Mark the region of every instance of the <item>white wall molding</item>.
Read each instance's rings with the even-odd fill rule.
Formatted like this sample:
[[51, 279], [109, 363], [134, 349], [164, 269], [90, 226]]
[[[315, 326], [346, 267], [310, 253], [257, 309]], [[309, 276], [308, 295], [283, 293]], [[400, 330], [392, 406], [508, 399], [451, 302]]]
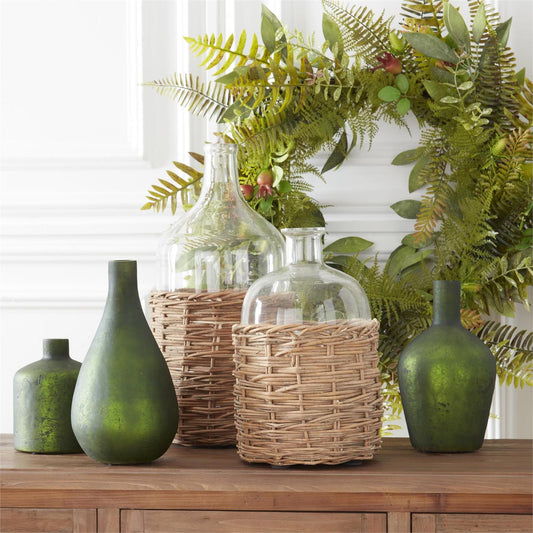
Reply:
[[49, 171], [53, 170], [57, 171], [104, 170], [129, 170], [134, 169], [138, 170], [147, 169], [152, 169], [152, 166], [140, 156], [117, 156], [102, 157], [100, 156], [82, 158], [74, 157], [6, 157], [0, 158], [0, 172], [23, 172], [39, 170], [40, 171]]
[[[1, 0], [0, 7], [2, 26], [1, 148], [0, 163], [0, 345], [2, 370], [0, 380], [2, 412], [0, 431], [11, 432], [11, 382], [15, 370], [39, 357], [42, 337], [70, 337], [74, 358], [83, 359], [101, 316], [107, 290], [107, 260], [132, 259], [138, 260], [139, 290], [143, 301], [155, 283], [155, 251], [159, 236], [175, 218], [171, 215], [140, 211], [149, 188], [171, 168], [173, 159], [189, 163], [188, 150], [200, 151], [218, 125], [194, 116], [171, 100], [140, 84], [187, 71], [210, 80], [182, 37], [214, 33], [260, 35], [261, 0], [118, 0], [111, 2], [79, 0]], [[355, 149], [340, 170], [326, 173], [326, 184], [314, 179], [313, 197], [326, 206], [327, 241], [355, 234], [376, 243], [367, 253], [383, 261], [413, 227], [413, 221], [401, 219], [388, 207], [396, 201], [417, 196], [408, 194], [409, 167], [395, 167], [390, 164], [395, 155], [418, 144], [417, 120], [409, 120], [410, 131], [382, 123], [370, 149], [366, 143]], [[533, 436], [533, 429], [523, 421], [531, 416], [532, 388], [524, 392], [502, 387], [493, 406], [502, 421], [491, 421], [489, 437]], [[321, 38], [322, 0], [263, 0], [291, 30], [296, 28]], [[505, 19], [515, 14], [511, 38], [520, 63], [531, 65], [530, 15], [533, 8], [528, 0], [508, 0], [499, 3]], [[399, 15], [398, 0], [374, 0], [372, 7], [377, 13], [384, 8], [388, 15]], [[320, 169], [327, 155], [318, 154], [313, 163]], [[467, 0], [459, 0], [462, 10], [466, 10]]]

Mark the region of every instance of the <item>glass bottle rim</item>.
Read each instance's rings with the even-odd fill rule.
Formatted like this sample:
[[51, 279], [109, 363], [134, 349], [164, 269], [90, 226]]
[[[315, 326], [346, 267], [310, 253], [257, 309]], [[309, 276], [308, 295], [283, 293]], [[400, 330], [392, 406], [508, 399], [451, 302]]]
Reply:
[[217, 141], [218, 142], [205, 142], [204, 148], [206, 153], [210, 153], [229, 152], [233, 153], [237, 152], [238, 148], [238, 144], [234, 143], [229, 143]]
[[302, 236], [300, 237], [311, 236], [321, 236], [325, 234], [325, 227], [304, 227], [302, 228], [285, 228], [281, 229], [281, 233], [285, 236], [290, 237], [297, 237]]

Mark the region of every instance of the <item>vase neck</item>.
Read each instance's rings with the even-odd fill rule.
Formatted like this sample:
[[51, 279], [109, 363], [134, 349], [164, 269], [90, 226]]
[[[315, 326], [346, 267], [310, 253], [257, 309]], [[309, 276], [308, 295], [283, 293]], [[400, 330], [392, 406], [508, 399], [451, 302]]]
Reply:
[[237, 159], [238, 146], [236, 144], [220, 143], [210, 144], [206, 142], [205, 149], [204, 174], [202, 180], [202, 187], [198, 203], [207, 200], [217, 199], [224, 200], [242, 198], [242, 195], [239, 183], [239, 177]]
[[449, 281], [437, 280], [433, 282], [433, 325], [453, 325], [460, 324], [460, 281]]
[[138, 293], [137, 276], [137, 262], [132, 260], [116, 260], [108, 262], [108, 293], [107, 302], [114, 305], [123, 305], [130, 306], [140, 304]]
[[312, 264], [323, 265], [323, 249], [322, 238], [325, 232], [324, 228], [288, 228], [281, 230], [286, 239], [286, 259], [287, 265], [306, 264]]
[[69, 358], [69, 339], [43, 339], [43, 359], [63, 360]]

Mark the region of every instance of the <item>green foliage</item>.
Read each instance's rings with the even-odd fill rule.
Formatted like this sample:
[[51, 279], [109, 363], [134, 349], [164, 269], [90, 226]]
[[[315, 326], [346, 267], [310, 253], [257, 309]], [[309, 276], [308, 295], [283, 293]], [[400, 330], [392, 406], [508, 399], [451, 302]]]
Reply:
[[499, 380], [501, 384], [513, 385], [521, 388], [525, 385], [533, 386], [533, 332], [520, 331], [515, 327], [500, 324], [493, 321], [488, 321], [474, 332], [491, 348], [496, 358]]
[[[489, 322], [483, 327], [483, 316], [495, 312], [512, 317], [516, 303], [528, 304], [527, 288], [533, 284], [532, 249], [532, 167], [533, 83], [516, 66], [515, 56], [507, 46], [512, 21], [501, 21], [495, 9], [480, 0], [469, 0], [469, 20], [447, 0], [405, 0], [402, 4], [402, 34], [392, 30], [392, 20], [365, 7], [346, 6], [337, 0], [323, 0], [323, 43], [319, 45], [296, 30], [291, 33], [271, 11], [262, 7], [261, 44], [255, 35], [249, 40], [244, 30], [238, 38], [208, 35], [188, 40], [193, 52], [203, 59], [201, 64], [218, 76], [214, 85], [199, 86], [192, 78], [179, 75], [151, 84], [157, 91], [170, 96], [199, 116], [217, 116], [226, 138], [240, 144], [239, 164], [242, 183], [252, 184], [261, 169], [277, 167], [283, 178], [283, 192], [268, 203], [252, 202], [255, 207], [279, 227], [323, 223], [320, 207], [310, 196], [309, 174], [317, 176], [339, 167], [354, 148], [373, 141], [382, 120], [406, 127], [404, 116], [412, 111], [421, 129], [419, 144], [393, 158], [394, 165], [410, 165], [407, 192], [419, 191], [419, 199], [402, 199], [391, 206], [398, 215], [413, 220], [413, 230], [391, 254], [383, 269], [359, 259], [368, 241], [353, 238], [332, 244], [325, 252], [329, 263], [359, 280], [369, 297], [373, 315], [381, 321], [380, 364], [386, 403], [395, 418], [401, 409], [397, 388], [396, 364], [405, 345], [431, 324], [432, 279], [460, 279], [462, 283], [463, 325], [477, 332], [495, 353], [501, 380], [519, 386], [531, 383], [531, 335]], [[185, 182], [164, 180], [152, 189], [146, 208], [161, 209], [184, 188], [190, 188], [195, 176], [182, 167], [187, 177]], [[307, 161], [322, 149], [330, 153], [320, 172]]]
[[[178, 194], [180, 195], [181, 203], [185, 210], [189, 209], [194, 203], [199, 194], [203, 172], [199, 171], [188, 165], [175, 161], [173, 163], [176, 168], [185, 174], [185, 177], [176, 173], [175, 171], [167, 170], [167, 175], [171, 178], [172, 183], [165, 179], [159, 179], [159, 184], [153, 185], [147, 196], [148, 202], [143, 205], [142, 210], [152, 209], [156, 211], [164, 211], [170, 201], [172, 215], [176, 212], [178, 203]], [[203, 165], [204, 160], [203, 155], [190, 152], [190, 156], [198, 162]]]
[[192, 113], [203, 117], [212, 118], [220, 118], [226, 111], [231, 101], [231, 95], [224, 86], [213, 82], [206, 84], [189, 74], [175, 74], [164, 79], [143, 84], [153, 88], [160, 94], [176, 100], [178, 104], [186, 108]]

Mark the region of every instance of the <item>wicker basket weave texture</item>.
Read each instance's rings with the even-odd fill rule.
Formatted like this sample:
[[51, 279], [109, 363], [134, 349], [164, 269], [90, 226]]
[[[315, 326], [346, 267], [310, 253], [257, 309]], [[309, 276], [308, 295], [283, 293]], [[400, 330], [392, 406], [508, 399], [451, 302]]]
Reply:
[[249, 462], [263, 462], [276, 465], [311, 464], [337, 464], [354, 460], [371, 459], [381, 445], [382, 407], [377, 348], [379, 335], [379, 323], [375, 320], [359, 320], [328, 324], [275, 326], [269, 325], [234, 325], [233, 334], [235, 349], [235, 413], [237, 432], [237, 446], [240, 457]]
[[167, 363], [175, 386], [179, 410], [179, 424], [174, 443], [195, 446], [221, 446], [234, 445], [236, 441], [236, 431], [234, 422], [233, 375], [234, 369], [232, 335], [232, 326], [240, 321], [242, 304], [246, 291], [230, 290], [196, 293], [190, 289], [171, 292], [152, 292], [150, 298], [152, 330]]

